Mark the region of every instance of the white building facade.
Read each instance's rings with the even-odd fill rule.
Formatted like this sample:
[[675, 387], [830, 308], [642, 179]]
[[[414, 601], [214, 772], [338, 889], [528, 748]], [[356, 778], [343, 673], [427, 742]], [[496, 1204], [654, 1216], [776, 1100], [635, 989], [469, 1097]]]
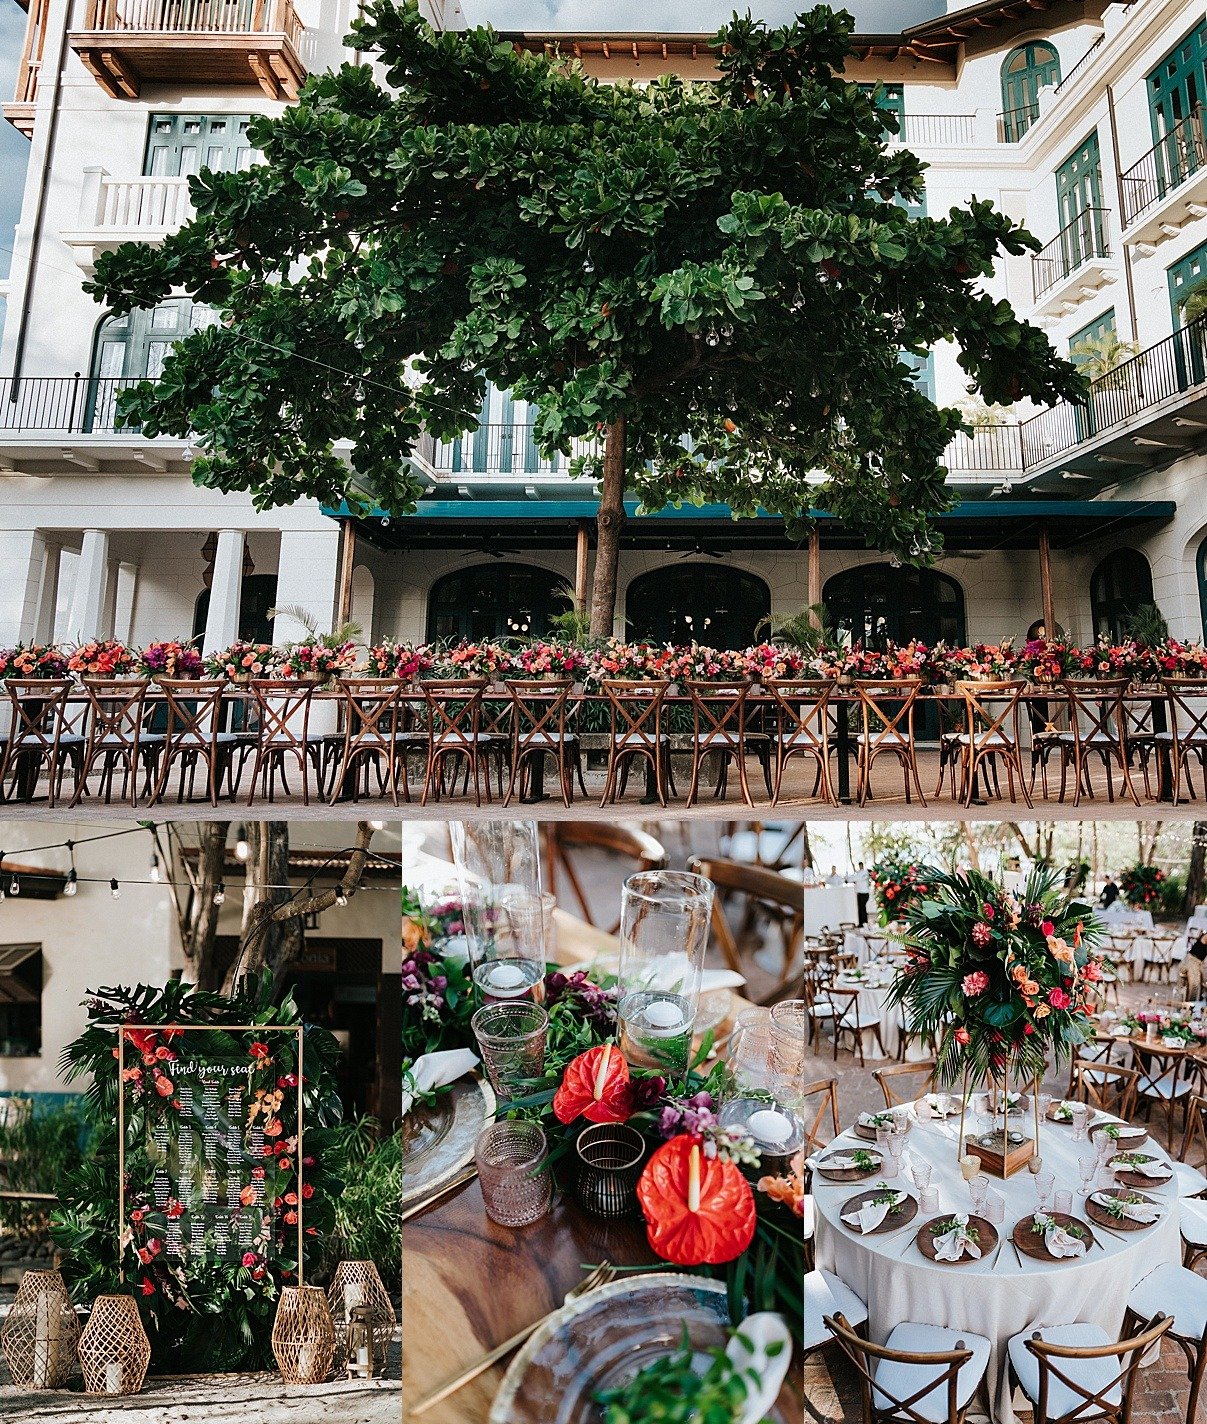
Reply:
[[[974, 439], [957, 441], [949, 463], [960, 505], [941, 521], [947, 550], [932, 571], [896, 567], [828, 519], [813, 553], [786, 540], [780, 520], [732, 521], [723, 508], [629, 520], [622, 557], [617, 631], [742, 645], [765, 613], [795, 613], [817, 592], [852, 633], [972, 641], [1022, 635], [1042, 613], [1045, 572], [1056, 620], [1077, 640], [1119, 628], [1130, 609], [1155, 600], [1176, 636], [1201, 638], [1207, 618], [1206, 358], [1184, 301], [1207, 276], [1207, 25], [1201, 0], [985, 0], [894, 35], [861, 35], [849, 79], [884, 86], [906, 142], [927, 162], [927, 211], [987, 196], [1040, 237], [1044, 253], [1003, 262], [990, 288], [1046, 329], [1057, 350], [1092, 355], [1103, 373], [1090, 410], [988, 412]], [[19, 93], [4, 112], [32, 141], [0, 355], [0, 641], [197, 635], [211, 648], [242, 636], [269, 637], [268, 608], [299, 603], [323, 623], [352, 615], [373, 640], [541, 632], [566, 586], [585, 586], [594, 492], [535, 451], [524, 404], [492, 391], [479, 432], [415, 456], [432, 489], [413, 518], [352, 520], [308, 502], [258, 515], [248, 499], [193, 487], [186, 445], [112, 430], [113, 395], [122, 382], [156, 374], [172, 340], [209, 316], [181, 300], [113, 322], [80, 289], [97, 253], [131, 237], [154, 241], [187, 217], [187, 174], [204, 165], [235, 168], [251, 160], [245, 129], [251, 114], [280, 112], [306, 74], [342, 62], [352, 0], [243, 0], [198, 8], [161, 0], [34, 0]], [[663, 68], [708, 77], [705, 36], [513, 34], [514, 43], [574, 55], [604, 78], [646, 78]], [[954, 350], [936, 348], [919, 376], [942, 404], [967, 398]]]

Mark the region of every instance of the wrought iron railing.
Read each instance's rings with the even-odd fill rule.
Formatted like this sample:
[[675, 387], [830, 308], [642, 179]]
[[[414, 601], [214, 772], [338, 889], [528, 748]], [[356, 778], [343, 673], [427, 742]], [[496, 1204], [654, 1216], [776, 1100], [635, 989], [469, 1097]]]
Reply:
[[137, 383], [138, 377], [98, 377], [76, 374], [64, 377], [46, 377], [0, 378], [0, 430], [86, 434], [105, 434], [117, 431], [116, 405], [118, 392]]
[[1083, 210], [1052, 239], [1039, 253], [1032, 256], [1033, 295], [1037, 301], [1051, 289], [1094, 257], [1104, 258], [1110, 255], [1106, 218], [1107, 209], [1091, 206]]
[[972, 114], [907, 114], [899, 116], [899, 132], [889, 138], [892, 143], [935, 147], [972, 145], [976, 140], [976, 116]]
[[602, 454], [602, 442], [598, 440], [574, 441], [570, 455], [557, 454], [550, 459], [541, 455], [530, 425], [518, 423], [485, 424], [453, 441], [436, 441], [430, 458], [433, 467], [439, 475], [454, 479], [459, 475], [491, 475], [521, 478], [526, 475], [534, 477], [568, 474], [571, 460], [577, 456]]
[[1018, 143], [1039, 117], [1041, 111], [1037, 102], [1022, 106], [998, 113], [998, 142], [1009, 143]]
[[1207, 165], [1207, 136], [1203, 106], [1198, 106], [1171, 129], [1134, 165], [1123, 173], [1121, 180], [1124, 227], [1129, 225]]
[[1062, 78], [1054, 88], [1054, 94], [1058, 95], [1065, 91], [1076, 77], [1093, 58], [1105, 41], [1105, 34], [1099, 34], [1082, 57]]
[[1021, 471], [1022, 456], [1019, 424], [1015, 423], [993, 422], [975, 426], [969, 434], [960, 433], [951, 442], [944, 454], [943, 461], [950, 473], [971, 474], [983, 472], [997, 474]]

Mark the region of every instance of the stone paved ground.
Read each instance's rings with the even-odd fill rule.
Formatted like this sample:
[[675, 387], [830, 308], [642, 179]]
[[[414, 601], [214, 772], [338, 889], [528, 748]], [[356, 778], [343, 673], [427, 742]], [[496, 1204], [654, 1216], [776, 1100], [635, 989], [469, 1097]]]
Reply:
[[[805, 1421], [809, 1424], [858, 1424], [862, 1418], [857, 1378], [852, 1367], [833, 1348], [812, 1355], [805, 1365]], [[1159, 1361], [1145, 1368], [1138, 1388], [1132, 1415], [1133, 1424], [1183, 1424], [1189, 1396], [1184, 1357], [1176, 1345], [1166, 1342]], [[835, 1065], [828, 1041], [820, 1054], [806, 1057], [805, 1082], [835, 1076], [838, 1080], [840, 1123], [845, 1128], [862, 1111], [883, 1107], [883, 1094], [871, 1075], [875, 1062], [862, 1069], [851, 1053], [842, 1050]], [[1142, 1004], [1162, 989], [1155, 985], [1131, 985], [1122, 989], [1123, 1003]], [[1155, 1138], [1168, 1148], [1164, 1114], [1154, 1115], [1150, 1127]], [[1053, 1092], [1063, 1092], [1067, 1081], [1063, 1076], [1048, 1083]], [[1180, 1138], [1180, 1119], [1176, 1119], [1175, 1138]], [[1019, 1412], [1019, 1419], [1030, 1421], [1033, 1416]], [[1200, 1274], [1207, 1275], [1207, 1263], [1199, 1267]]]

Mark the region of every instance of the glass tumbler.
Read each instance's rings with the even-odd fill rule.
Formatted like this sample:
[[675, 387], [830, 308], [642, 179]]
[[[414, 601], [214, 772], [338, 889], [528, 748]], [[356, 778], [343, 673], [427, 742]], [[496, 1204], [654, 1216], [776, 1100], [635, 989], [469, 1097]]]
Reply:
[[491, 1085], [501, 1097], [512, 1097], [526, 1080], [539, 1078], [543, 1072], [548, 1015], [540, 1005], [527, 1001], [483, 1005], [473, 1014], [471, 1025]]
[[548, 1151], [545, 1135], [539, 1126], [531, 1122], [505, 1121], [488, 1126], [478, 1137], [475, 1147], [475, 1159], [486, 1213], [490, 1219], [503, 1226], [517, 1227], [535, 1222], [547, 1213], [552, 1202], [553, 1177], [547, 1161]]
[[579, 1204], [590, 1214], [603, 1218], [619, 1218], [634, 1212], [637, 1207], [636, 1188], [645, 1157], [645, 1139], [635, 1130], [623, 1124], [603, 1123], [586, 1128], [577, 1137], [575, 1146], [578, 1163], [576, 1191]]

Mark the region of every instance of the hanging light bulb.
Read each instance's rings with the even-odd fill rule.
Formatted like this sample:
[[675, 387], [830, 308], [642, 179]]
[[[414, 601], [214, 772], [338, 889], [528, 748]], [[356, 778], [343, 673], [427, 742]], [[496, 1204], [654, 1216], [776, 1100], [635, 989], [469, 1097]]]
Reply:
[[370, 820], [368, 824], [374, 832], [379, 832], [385, 829], [386, 822], [381, 820]]
[[152, 883], [157, 884], [161, 882], [161, 872], [160, 861], [157, 852], [152, 851], [150, 859], [149, 872], [150, 879]]
[[[0, 902], [2, 902], [5, 898], [5, 894], [2, 879], [0, 877]], [[4, 852], [0, 850], [0, 876], [2, 877], [3, 864], [4, 856]]]
[[119, 899], [121, 894], [120, 886], [116, 877], [110, 878], [110, 889], [111, 897], [115, 900]]
[[224, 882], [219, 882], [215, 890], [212, 899], [213, 906], [220, 906], [224, 904], [226, 896], [226, 888]]
[[241, 862], [246, 862], [250, 855], [250, 846], [246, 834], [245, 826], [241, 823], [237, 828], [236, 834], [235, 857]]
[[11, 881], [8, 888], [8, 895], [11, 897], [16, 897], [20, 895], [21, 891], [20, 883], [16, 873], [13, 873]]
[[76, 869], [73, 864], [67, 875], [65, 884], [62, 892], [65, 897], [74, 897], [78, 892], [78, 877]]

